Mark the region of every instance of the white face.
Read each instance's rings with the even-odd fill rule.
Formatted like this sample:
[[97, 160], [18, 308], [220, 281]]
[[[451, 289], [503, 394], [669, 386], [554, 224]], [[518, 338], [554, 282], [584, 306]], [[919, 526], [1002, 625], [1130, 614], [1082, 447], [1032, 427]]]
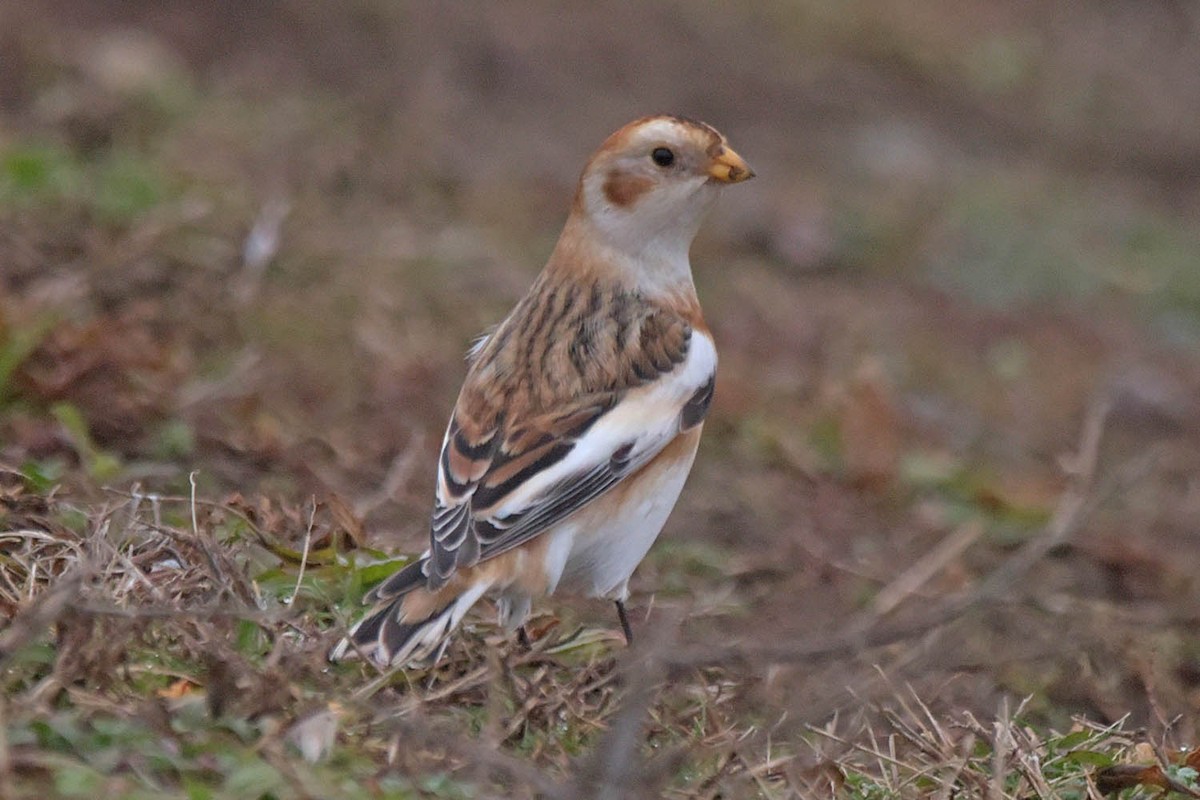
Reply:
[[583, 200], [587, 215], [607, 244], [627, 253], [664, 258], [684, 258], [704, 216], [716, 199], [720, 184], [708, 173], [713, 157], [710, 150], [723, 143], [717, 133], [666, 118], [654, 118], [615, 135], [592, 160], [583, 178]]

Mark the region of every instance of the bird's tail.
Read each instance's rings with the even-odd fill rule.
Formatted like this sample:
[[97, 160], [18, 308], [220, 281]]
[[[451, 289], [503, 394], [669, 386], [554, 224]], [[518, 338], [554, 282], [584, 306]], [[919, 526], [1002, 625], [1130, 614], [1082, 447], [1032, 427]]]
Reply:
[[422, 662], [437, 657], [448, 637], [466, 613], [491, 586], [491, 580], [478, 577], [474, 580], [463, 579], [458, 575], [436, 590], [429, 589], [424, 576], [422, 559], [406, 567], [386, 580], [367, 595], [366, 602], [375, 602], [376, 606], [367, 616], [357, 623], [330, 653], [330, 659], [334, 661], [364, 656], [384, 666]]

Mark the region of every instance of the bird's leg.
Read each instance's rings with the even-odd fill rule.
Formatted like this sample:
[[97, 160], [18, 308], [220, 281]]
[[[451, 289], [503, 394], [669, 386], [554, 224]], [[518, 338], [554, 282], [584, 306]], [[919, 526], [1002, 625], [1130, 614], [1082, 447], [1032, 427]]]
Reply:
[[633, 642], [633, 634], [625, 606], [623, 601], [618, 599], [614, 601], [615, 603], [620, 623], [623, 631], [627, 646], [631, 646]]
[[525, 625], [518, 626], [517, 635], [518, 643], [524, 650], [528, 651], [532, 649], [532, 644]]

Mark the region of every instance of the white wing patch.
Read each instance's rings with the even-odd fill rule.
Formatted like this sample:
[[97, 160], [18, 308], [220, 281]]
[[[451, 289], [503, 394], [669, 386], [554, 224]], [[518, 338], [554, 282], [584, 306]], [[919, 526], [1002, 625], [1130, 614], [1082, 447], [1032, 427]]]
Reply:
[[616, 406], [602, 416], [583, 436], [567, 456], [549, 468], [531, 477], [505, 499], [489, 516], [498, 522], [529, 511], [562, 482], [571, 476], [585, 474], [605, 464], [623, 447], [631, 445], [628, 457], [632, 471], [652, 458], [678, 434], [681, 410], [687, 402], [713, 375], [718, 360], [712, 340], [704, 333], [694, 330], [686, 360], [674, 370], [650, 384], [628, 391]]

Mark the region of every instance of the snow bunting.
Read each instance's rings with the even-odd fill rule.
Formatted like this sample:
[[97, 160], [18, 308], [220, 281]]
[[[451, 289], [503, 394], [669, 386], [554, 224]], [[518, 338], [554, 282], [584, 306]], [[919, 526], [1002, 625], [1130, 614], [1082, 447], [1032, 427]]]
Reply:
[[589, 160], [580, 179], [569, 218], [545, 268], [513, 311], [470, 351], [469, 368], [441, 446], [429, 549], [421, 558], [386, 579], [366, 597], [375, 607], [331, 652], [333, 660], [363, 654], [381, 664], [406, 664], [438, 656], [449, 633], [484, 593], [495, 595], [502, 623], [511, 631], [522, 627], [534, 599], [561, 589], [614, 600], [627, 641], [633, 638], [625, 610], [629, 578], [659, 534], [689, 472], [713, 393], [717, 355], [695, 291], [687, 252], [720, 187], [749, 179], [755, 174], [718, 131], [705, 124], [676, 116], [653, 116], [633, 121], [612, 134]]

